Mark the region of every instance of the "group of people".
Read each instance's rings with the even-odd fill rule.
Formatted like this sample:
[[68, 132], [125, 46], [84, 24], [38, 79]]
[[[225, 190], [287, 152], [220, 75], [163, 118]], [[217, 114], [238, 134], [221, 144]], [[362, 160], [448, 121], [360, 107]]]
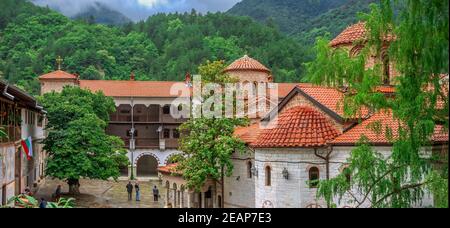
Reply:
[[[135, 182], [134, 187], [131, 181], [127, 184], [126, 188], [128, 195], [128, 200], [131, 201], [132, 201], [133, 191], [134, 188], [136, 195], [136, 200], [138, 203], [141, 199], [140, 188], [139, 182]], [[154, 200], [154, 202], [158, 202], [159, 196], [160, 198], [159, 192], [159, 188], [158, 190], [157, 186], [153, 186], [155, 187], [152, 189]]]

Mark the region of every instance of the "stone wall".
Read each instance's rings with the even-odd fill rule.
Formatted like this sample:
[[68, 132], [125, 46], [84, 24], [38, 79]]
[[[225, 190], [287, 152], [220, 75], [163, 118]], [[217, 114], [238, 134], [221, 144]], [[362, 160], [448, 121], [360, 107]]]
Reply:
[[71, 80], [58, 80], [56, 81], [42, 81], [41, 84], [41, 95], [51, 92], [55, 91], [56, 92], [61, 92], [65, 86], [74, 86], [76, 85], [75, 81]]
[[[255, 153], [255, 160], [258, 171], [258, 175], [255, 180], [255, 207], [260, 208], [266, 207], [283, 208], [291, 208], [326, 207], [324, 200], [316, 198], [316, 188], [311, 188], [307, 183], [309, 179], [309, 172], [310, 168], [315, 167], [319, 168], [321, 181], [327, 178], [326, 168], [326, 164], [324, 160], [316, 156], [313, 149], [297, 148], [295, 149], [257, 149]], [[330, 171], [330, 178], [337, 177], [347, 166], [347, 160], [354, 147], [334, 147], [330, 157], [330, 161], [329, 165]], [[350, 195], [346, 195], [341, 199], [335, 198], [334, 201], [338, 208], [355, 207], [356, 205], [353, 199]], [[433, 205], [433, 197], [426, 191], [423, 201], [414, 207], [428, 207]], [[375, 147], [374, 149], [387, 157], [391, 154], [392, 147]], [[265, 186], [266, 175], [265, 171], [266, 167], [271, 167], [271, 186]], [[285, 168], [289, 171], [289, 179], [284, 178], [282, 173]], [[326, 154], [327, 150], [319, 150], [319, 154]], [[360, 207], [369, 207], [368, 202]], [[355, 196], [361, 198], [360, 194]]]
[[224, 193], [225, 207], [228, 208], [255, 208], [255, 176], [253, 175], [250, 176], [248, 172], [248, 165], [250, 161], [253, 167], [255, 163], [254, 155], [249, 149], [247, 153], [242, 155], [237, 153], [233, 155], [233, 159], [232, 159], [234, 167], [233, 173], [231, 177], [226, 177], [225, 180], [225, 195]]
[[261, 82], [266, 83], [268, 82], [269, 74], [265, 72], [259, 71], [239, 70], [235, 70], [228, 72], [228, 74], [233, 77], [238, 78], [240, 82], [244, 83], [245, 82]]

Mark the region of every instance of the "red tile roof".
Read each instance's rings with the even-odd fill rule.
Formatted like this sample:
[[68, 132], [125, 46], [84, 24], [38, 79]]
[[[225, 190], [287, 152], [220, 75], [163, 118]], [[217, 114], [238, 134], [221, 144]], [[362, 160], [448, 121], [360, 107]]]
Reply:
[[224, 71], [226, 72], [238, 70], [246, 70], [261, 71], [269, 73], [271, 72], [270, 70], [258, 61], [246, 55], [245, 56], [235, 61], [227, 67], [226, 67]]
[[[393, 140], [398, 137], [398, 133], [400, 125], [399, 121], [392, 116], [392, 111], [388, 110], [386, 111], [381, 111], [375, 114], [368, 119], [357, 125], [348, 131], [339, 136], [330, 143], [334, 145], [353, 145], [359, 142], [362, 136], [365, 136], [371, 144], [377, 145], [389, 145], [393, 143], [386, 137], [386, 129], [388, 128], [392, 131]], [[448, 142], [448, 132], [444, 132], [442, 126], [437, 126], [432, 140], [435, 142]], [[373, 129], [376, 128], [377, 130]]]
[[[298, 83], [277, 83], [278, 87], [278, 89], [279, 97], [282, 98], [286, 97], [295, 87], [299, 85]], [[307, 85], [311, 85], [309, 84], [300, 84], [305, 86]]]
[[352, 25], [351, 26], [347, 28], [333, 40], [331, 41], [330, 45], [333, 47], [344, 44], [353, 44], [354, 42], [365, 38], [366, 34], [365, 22], [359, 22], [359, 23]]
[[260, 125], [261, 124], [257, 123], [247, 127], [240, 127], [236, 128], [235, 133], [234, 131], [234, 136], [241, 139], [244, 142], [248, 144], [252, 144], [252, 143], [256, 142], [261, 131]]
[[160, 167], [157, 169], [159, 173], [160, 172], [166, 174], [171, 174], [182, 175], [182, 172], [178, 170], [176, 170], [176, 169], [178, 165], [177, 163], [173, 164], [170, 164], [166, 166]]
[[266, 129], [262, 130], [258, 137], [258, 139], [252, 146], [259, 148], [275, 148], [298, 147], [318, 147], [325, 146], [328, 141], [332, 140], [339, 135], [339, 132], [329, 120], [319, 112], [310, 107], [304, 106], [298, 106], [285, 111], [278, 116], [278, 122], [273, 129]]
[[432, 140], [434, 142], [447, 142], [448, 144], [449, 138], [449, 132], [447, 128], [447, 130], [441, 125], [437, 125], [439, 126], [436, 126], [434, 134]]
[[376, 88], [376, 91], [382, 93], [388, 94], [392, 94], [396, 92], [396, 90], [394, 86], [380, 86]]
[[[341, 117], [344, 117], [344, 110], [343, 103], [345, 95], [344, 92], [338, 90], [338, 89], [330, 87], [311, 85], [313, 84], [298, 84], [298, 88], [302, 91], [308, 96], [319, 103], [335, 113]], [[367, 109], [363, 109], [361, 113], [362, 118], [366, 117], [369, 113]], [[355, 116], [354, 118], [358, 118], [361, 116]]]
[[59, 70], [57, 71], [51, 72], [47, 74], [45, 74], [39, 77], [40, 80], [53, 79], [77, 79], [79, 78], [75, 75], [68, 73], [64, 71]]
[[179, 96], [173, 95], [169, 92], [174, 85], [185, 86], [184, 82], [172, 82], [142, 81], [119, 81], [97, 80], [80, 80], [80, 87], [84, 89], [88, 89], [94, 92], [101, 91], [107, 96], [114, 97], [172, 97], [174, 98]]

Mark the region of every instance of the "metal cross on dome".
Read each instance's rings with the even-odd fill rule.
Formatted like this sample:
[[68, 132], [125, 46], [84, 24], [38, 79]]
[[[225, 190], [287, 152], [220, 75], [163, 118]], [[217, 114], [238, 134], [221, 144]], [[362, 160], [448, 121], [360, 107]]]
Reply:
[[58, 70], [61, 70], [61, 65], [63, 61], [64, 60], [60, 57], [62, 56], [58, 56], [56, 59], [56, 62], [58, 66]]

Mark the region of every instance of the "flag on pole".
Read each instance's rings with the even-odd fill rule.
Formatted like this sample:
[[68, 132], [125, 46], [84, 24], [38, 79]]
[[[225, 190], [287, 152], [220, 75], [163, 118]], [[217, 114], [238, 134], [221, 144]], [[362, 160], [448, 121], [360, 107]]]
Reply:
[[24, 151], [26, 155], [28, 160], [32, 160], [31, 159], [33, 156], [32, 139], [33, 138], [29, 137], [25, 140], [22, 140], [21, 143], [23, 150]]

